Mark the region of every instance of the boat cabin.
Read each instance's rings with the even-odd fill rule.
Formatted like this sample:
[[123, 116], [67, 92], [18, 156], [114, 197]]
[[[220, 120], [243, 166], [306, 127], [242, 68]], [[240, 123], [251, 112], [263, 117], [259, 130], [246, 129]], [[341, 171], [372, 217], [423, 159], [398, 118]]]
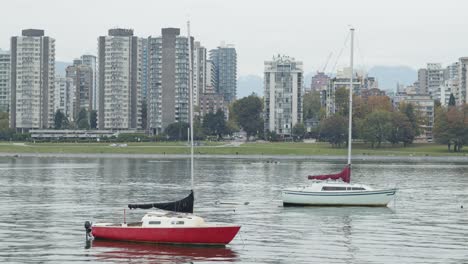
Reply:
[[342, 181], [326, 180], [311, 180], [312, 184], [308, 186], [304, 186], [300, 189], [304, 190], [307, 189], [308, 191], [319, 192], [348, 192], [370, 191], [374, 190], [370, 187], [366, 185], [361, 184], [347, 183]]
[[185, 227], [189, 226], [191, 227], [204, 225], [204, 221], [203, 218], [194, 215], [188, 214], [177, 213], [169, 212], [148, 212], [143, 216], [142, 221], [142, 227]]

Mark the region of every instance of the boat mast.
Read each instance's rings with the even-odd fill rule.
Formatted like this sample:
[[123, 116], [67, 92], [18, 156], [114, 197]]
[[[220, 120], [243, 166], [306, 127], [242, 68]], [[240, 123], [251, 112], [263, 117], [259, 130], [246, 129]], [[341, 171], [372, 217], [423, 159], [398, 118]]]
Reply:
[[352, 107], [353, 87], [353, 82], [354, 72], [353, 67], [354, 39], [354, 28], [350, 29], [351, 36], [351, 40], [350, 45], [351, 49], [350, 56], [350, 78], [349, 99], [349, 112], [348, 143], [348, 165], [351, 165], [351, 157], [352, 137]]
[[191, 150], [190, 159], [190, 163], [191, 169], [190, 167], [191, 179], [191, 188], [193, 192], [194, 186], [194, 152], [193, 133], [194, 129], [193, 128], [193, 89], [192, 78], [193, 74], [192, 61], [192, 47], [190, 31], [190, 21], [187, 21], [188, 40], [188, 44], [189, 52], [188, 50], [189, 60], [189, 94], [189, 102], [190, 108], [189, 112], [190, 120], [189, 126], [190, 124], [190, 152]]

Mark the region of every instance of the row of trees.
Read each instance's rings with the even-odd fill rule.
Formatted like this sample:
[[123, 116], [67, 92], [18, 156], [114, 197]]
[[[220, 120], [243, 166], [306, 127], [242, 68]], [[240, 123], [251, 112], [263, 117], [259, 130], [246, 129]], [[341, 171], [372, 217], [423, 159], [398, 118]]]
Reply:
[[[260, 98], [254, 95], [252, 95], [236, 101], [230, 106], [230, 112], [229, 121], [226, 121], [225, 113], [221, 110], [219, 110], [215, 113], [209, 113], [204, 116], [202, 122], [198, 116], [194, 121], [194, 138], [199, 139], [203, 139], [207, 137], [218, 139], [222, 138], [225, 135], [229, 135], [242, 129], [246, 132], [247, 138], [258, 135], [263, 136], [262, 102]], [[188, 124], [183, 122], [177, 122], [169, 125], [165, 130], [166, 137], [171, 140], [185, 140], [188, 135]]]
[[57, 129], [75, 129], [73, 128], [82, 129], [97, 129], [97, 111], [93, 110], [89, 112], [84, 108], [82, 108], [79, 113], [75, 121], [71, 123], [66, 116], [66, 115], [59, 110], [56, 111], [54, 117], [54, 128]]
[[[359, 96], [355, 96], [353, 106], [353, 138], [362, 140], [369, 143], [373, 147], [380, 147], [383, 142], [389, 142], [393, 144], [401, 143], [405, 146], [412, 143], [416, 135], [420, 133], [420, 124], [425, 121], [411, 104], [401, 104], [399, 109], [394, 109], [388, 96], [371, 96], [365, 100]], [[230, 106], [230, 115], [228, 123], [222, 111], [208, 114], [203, 118], [203, 123], [197, 118], [194, 123], [194, 137], [198, 139], [209, 137], [220, 138], [224, 135], [228, 135], [241, 129], [246, 132], [248, 138], [254, 136], [272, 141], [281, 140], [276, 133], [263, 130], [264, 122], [262, 117], [263, 103], [259, 97], [252, 95], [236, 101]], [[338, 113], [326, 119], [325, 110], [320, 107], [320, 95], [316, 92], [305, 94], [304, 99], [304, 119], [315, 118], [320, 120], [320, 127], [312, 132], [312, 136], [329, 142], [336, 147], [347, 143], [348, 133], [348, 91], [343, 88], [337, 90], [336, 108]], [[174, 140], [185, 140], [187, 136], [188, 123], [175, 123], [168, 126], [165, 132], [167, 138]], [[292, 131], [295, 139], [303, 138], [306, 134], [305, 124], [296, 124]]]
[[[403, 143], [404, 147], [412, 143], [415, 137], [420, 134], [420, 125], [425, 121], [421, 114], [414, 108], [412, 104], [406, 104], [402, 103], [398, 109], [393, 109], [390, 98], [386, 96], [370, 96], [365, 99], [359, 96], [353, 96], [353, 122], [352, 133], [353, 139], [360, 139], [368, 143], [373, 147], [380, 147], [383, 142], [389, 142], [393, 144]], [[326, 118], [324, 109], [320, 108], [320, 94], [317, 92], [310, 93], [304, 97], [304, 119], [313, 118], [320, 120], [320, 126], [315, 132], [315, 137], [329, 142], [334, 146], [338, 147], [347, 143], [348, 137], [349, 92], [344, 87], [336, 90], [335, 99], [336, 114]]]
[[9, 126], [9, 113], [7, 112], [0, 112], [0, 140], [3, 140], [7, 141], [9, 140], [22, 141], [26, 140], [31, 136], [27, 133], [23, 133], [25, 134], [20, 133], [16, 133], [15, 129], [10, 129]]

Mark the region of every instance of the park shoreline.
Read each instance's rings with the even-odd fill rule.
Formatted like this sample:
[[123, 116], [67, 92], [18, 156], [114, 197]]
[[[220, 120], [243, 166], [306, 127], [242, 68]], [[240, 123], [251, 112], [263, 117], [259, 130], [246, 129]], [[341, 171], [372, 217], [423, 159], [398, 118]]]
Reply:
[[[94, 158], [109, 158], [142, 159], [185, 159], [191, 156], [188, 154], [138, 154], [116, 153], [24, 153], [0, 152], [0, 157], [27, 158], [81, 158], [85, 159]], [[257, 155], [241, 154], [237, 155], [227, 154], [197, 154], [193, 157], [197, 159], [227, 159], [246, 160], [259, 161], [282, 160], [325, 161], [335, 161], [346, 162], [347, 157], [344, 155]], [[353, 161], [363, 162], [368, 161], [375, 162], [379, 161], [392, 162], [431, 162], [444, 163], [448, 162], [457, 163], [468, 163], [468, 156], [419, 156], [369, 155], [353, 155]]]

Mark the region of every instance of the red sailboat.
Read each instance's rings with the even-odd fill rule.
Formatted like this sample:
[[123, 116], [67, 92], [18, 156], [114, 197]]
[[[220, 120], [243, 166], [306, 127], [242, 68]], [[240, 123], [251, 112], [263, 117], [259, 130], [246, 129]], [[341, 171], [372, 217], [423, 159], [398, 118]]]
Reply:
[[91, 225], [89, 230], [94, 238], [101, 239], [125, 241], [170, 244], [183, 244], [202, 245], [223, 246], [231, 242], [240, 229], [240, 225], [216, 224], [209, 224], [205, 222], [203, 218], [192, 214], [194, 198], [192, 190], [189, 196], [179, 201], [166, 203], [132, 204], [127, 205], [131, 209], [145, 209], [156, 208], [161, 210], [147, 212], [139, 222], [125, 223], [98, 223]]
[[189, 68], [190, 117], [191, 157], [191, 180], [192, 192], [185, 198], [176, 202], [141, 204], [128, 204], [129, 209], [147, 209], [156, 208], [162, 210], [147, 212], [140, 222], [124, 223], [100, 223], [92, 224], [86, 221], [85, 226], [87, 237], [91, 234], [97, 239], [103, 239], [125, 241], [170, 244], [179, 244], [202, 245], [223, 246], [231, 242], [240, 229], [240, 225], [218, 224], [209, 224], [205, 222], [203, 218], [192, 214], [193, 210], [194, 196], [193, 192], [194, 180], [193, 172], [194, 168], [193, 147], [193, 102], [191, 48], [191, 41], [189, 23], [188, 24]]

